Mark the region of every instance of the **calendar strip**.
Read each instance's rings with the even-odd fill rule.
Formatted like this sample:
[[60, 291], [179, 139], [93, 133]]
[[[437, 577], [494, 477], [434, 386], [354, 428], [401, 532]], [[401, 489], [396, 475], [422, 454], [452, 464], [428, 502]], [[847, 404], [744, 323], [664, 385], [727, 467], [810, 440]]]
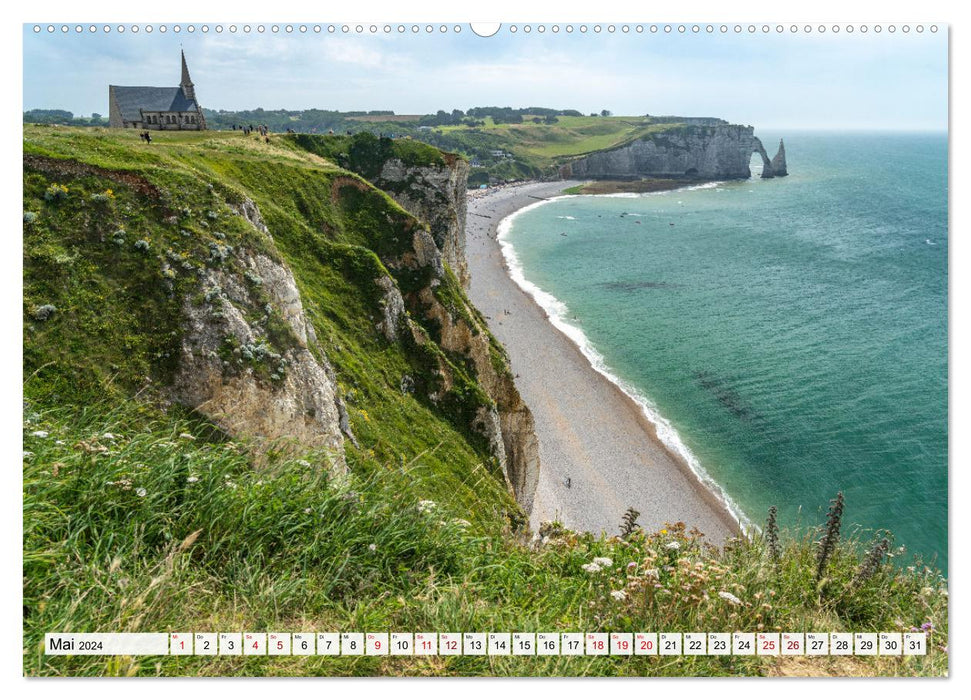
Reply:
[[174, 632], [170, 633], [49, 633], [45, 635], [45, 654], [52, 656], [84, 655], [177, 656], [495, 656], [804, 656], [922, 656], [927, 654], [926, 632], [783, 632], [735, 633], [715, 632], [615, 632], [539, 632], [236, 632]]

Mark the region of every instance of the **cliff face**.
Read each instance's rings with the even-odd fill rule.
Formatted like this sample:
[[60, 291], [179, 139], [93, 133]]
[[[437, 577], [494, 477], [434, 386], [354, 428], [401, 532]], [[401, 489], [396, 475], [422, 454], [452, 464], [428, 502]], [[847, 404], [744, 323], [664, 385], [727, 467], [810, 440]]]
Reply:
[[417, 218], [427, 224], [436, 245], [464, 288], [468, 287], [468, 275], [465, 252], [466, 191], [469, 168], [467, 161], [447, 153], [447, 158], [444, 165], [408, 166], [399, 158], [390, 159], [382, 167], [378, 176], [373, 180], [374, 184], [388, 193], [403, 208]]
[[[399, 160], [389, 160], [381, 170], [380, 184], [401, 206], [428, 225], [428, 232], [420, 230], [413, 234], [411, 251], [395, 258], [383, 260], [393, 273], [421, 273], [429, 283], [403, 296], [384, 279], [377, 282], [385, 291], [385, 315], [380, 327], [388, 338], [398, 338], [402, 328], [408, 327], [413, 340], [422, 334], [402, 313], [403, 308], [431, 329], [432, 340], [458, 364], [468, 366], [494, 406], [479, 406], [470, 426], [486, 440], [519, 504], [529, 513], [539, 477], [539, 453], [532, 415], [516, 389], [504, 351], [489, 333], [486, 323], [467, 299], [450, 288], [459, 279], [462, 287], [469, 285], [465, 255], [465, 229], [468, 164], [455, 157], [444, 166], [408, 167]], [[443, 362], [439, 369], [448, 384], [451, 372]]]
[[749, 165], [752, 153], [759, 153], [763, 161], [762, 178], [768, 178], [785, 174], [785, 157], [782, 151], [781, 172], [774, 167], [760, 141], [754, 134], [754, 127], [727, 124], [723, 125], [692, 125], [651, 135], [617, 148], [593, 153], [561, 166], [560, 175], [564, 178], [614, 179], [619, 180], [649, 177], [708, 180], [719, 179], [746, 179], [752, 176]]
[[[183, 301], [184, 327], [178, 368], [166, 393], [175, 401], [196, 409], [231, 435], [243, 435], [279, 450], [288, 441], [301, 447], [324, 448], [333, 456], [333, 467], [345, 469], [341, 422], [343, 407], [337, 392], [334, 372], [320, 348], [312, 325], [306, 319], [300, 294], [290, 268], [262, 252], [238, 248], [232, 252], [241, 265], [228, 269], [206, 269], [200, 277], [201, 293], [187, 295]], [[262, 234], [270, 236], [255, 204], [248, 199], [236, 210]], [[270, 330], [275, 318], [278, 328]]]

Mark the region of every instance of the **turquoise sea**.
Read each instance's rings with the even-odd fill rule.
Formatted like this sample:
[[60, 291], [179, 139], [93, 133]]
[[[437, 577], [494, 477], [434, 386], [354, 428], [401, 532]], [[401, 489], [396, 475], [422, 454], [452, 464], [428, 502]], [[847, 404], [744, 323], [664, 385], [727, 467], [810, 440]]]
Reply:
[[[501, 237], [514, 270], [559, 324], [567, 324], [593, 361], [645, 404], [655, 420], [670, 424], [667, 438], [718, 485], [744, 517], [761, 526], [770, 505], [778, 506], [781, 524], [802, 527], [824, 522], [828, 502], [842, 489], [846, 499], [845, 522], [870, 530], [889, 529], [907, 550], [947, 571], [948, 340], [947, 134], [837, 133], [785, 133], [789, 178], [725, 182], [658, 194], [563, 197], [522, 210], [506, 223]], [[780, 135], [760, 134], [772, 154]]]

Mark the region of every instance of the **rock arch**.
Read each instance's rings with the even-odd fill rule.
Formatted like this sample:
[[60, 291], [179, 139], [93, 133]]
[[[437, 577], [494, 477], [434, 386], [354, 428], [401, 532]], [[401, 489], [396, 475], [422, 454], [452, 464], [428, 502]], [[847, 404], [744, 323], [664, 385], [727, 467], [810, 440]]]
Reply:
[[761, 141], [758, 137], [753, 137], [753, 153], [759, 153], [763, 162], [763, 168], [761, 176], [764, 179], [776, 177], [782, 177], [787, 175], [787, 168], [785, 152], [783, 140], [780, 139], [779, 149], [775, 157], [770, 159]]

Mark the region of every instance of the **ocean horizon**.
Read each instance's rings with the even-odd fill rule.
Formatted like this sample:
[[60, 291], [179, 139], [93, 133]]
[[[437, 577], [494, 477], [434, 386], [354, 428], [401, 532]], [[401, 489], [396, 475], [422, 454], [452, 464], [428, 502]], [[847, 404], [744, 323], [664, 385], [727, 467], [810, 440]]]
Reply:
[[756, 157], [749, 180], [705, 183], [662, 193], [557, 197], [519, 210], [500, 225], [500, 239], [513, 278], [537, 300], [554, 324], [579, 346], [593, 366], [640, 403], [659, 435], [726, 504], [743, 526], [763, 524], [769, 507], [777, 506], [781, 525], [802, 529], [820, 524], [837, 490], [846, 496], [846, 531], [867, 539], [891, 530], [896, 545], [947, 572], [947, 134], [943, 132], [870, 132], [842, 131], [760, 132], [770, 154], [784, 136], [791, 176], [761, 181]]

